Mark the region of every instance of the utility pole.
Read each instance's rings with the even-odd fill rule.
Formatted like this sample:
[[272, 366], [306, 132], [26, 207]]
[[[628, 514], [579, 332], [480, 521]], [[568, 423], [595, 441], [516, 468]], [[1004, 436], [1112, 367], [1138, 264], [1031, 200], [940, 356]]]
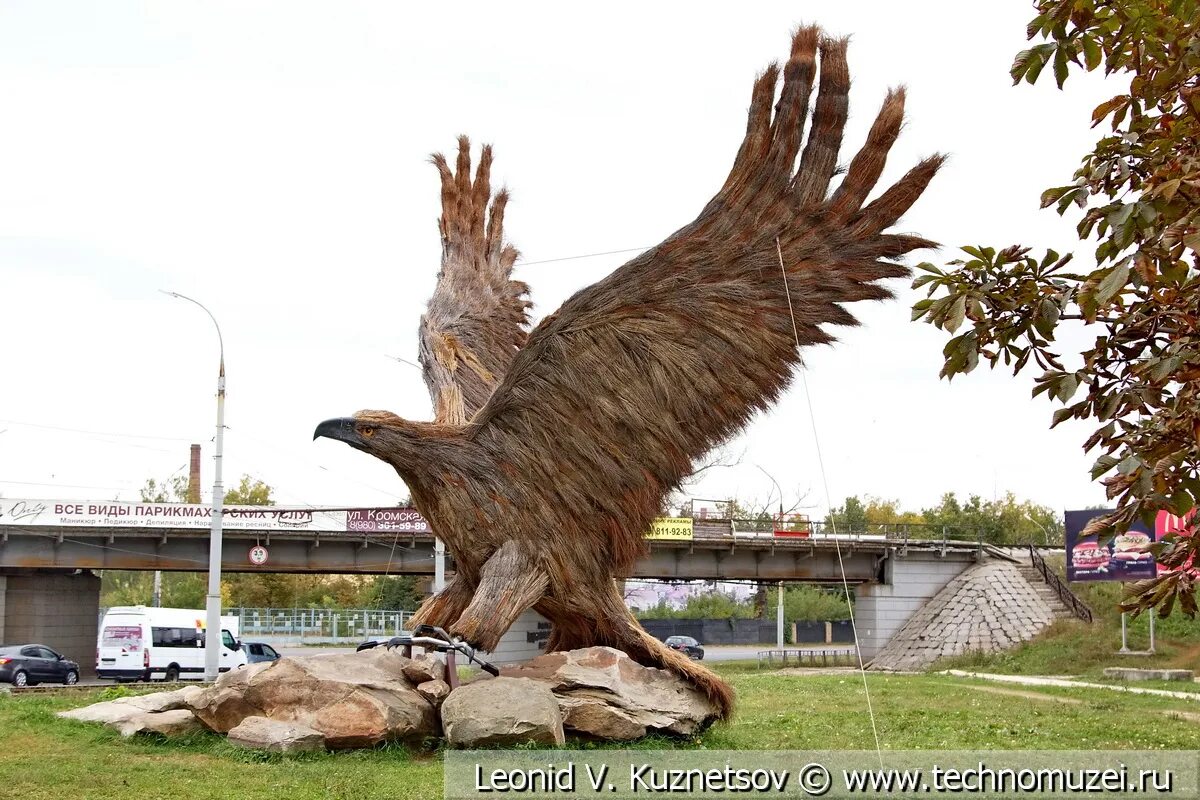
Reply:
[[445, 548], [444, 544], [440, 538], [435, 538], [434, 549], [435, 569], [435, 573], [433, 589], [435, 593], [441, 591], [445, 586]]
[[777, 634], [777, 649], [783, 650], [785, 645], [784, 626], [785, 622], [784, 605], [784, 585], [781, 581], [778, 585], [778, 595], [776, 620]]
[[[185, 501], [189, 504], [199, 505], [200, 501], [200, 468], [201, 448], [200, 444], [191, 444], [190, 448], [189, 461], [189, 473]], [[152, 607], [162, 607], [162, 570], [155, 570], [153, 576]]]
[[163, 292], [174, 297], [186, 300], [200, 307], [209, 316], [217, 330], [220, 348], [220, 357], [217, 384], [217, 415], [209, 558], [208, 585], [206, 605], [205, 660], [205, 679], [210, 682], [215, 680], [219, 673], [220, 652], [222, 647], [220, 582], [221, 578], [223, 490], [222, 475], [225, 390], [226, 382], [222, 334], [216, 319], [205, 306], [192, 298], [173, 292]]

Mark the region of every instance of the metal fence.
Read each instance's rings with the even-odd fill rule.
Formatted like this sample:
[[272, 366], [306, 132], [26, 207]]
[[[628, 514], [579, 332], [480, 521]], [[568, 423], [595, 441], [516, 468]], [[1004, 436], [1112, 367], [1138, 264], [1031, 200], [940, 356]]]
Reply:
[[[295, 608], [231, 608], [222, 610], [222, 617], [235, 616], [239, 619], [239, 637], [243, 639], [264, 638], [280, 644], [297, 643], [357, 643], [369, 638], [393, 636], [407, 629], [406, 624], [415, 612], [406, 610]], [[99, 608], [98, 624], [102, 624], [106, 608]], [[198, 618], [203, 618], [204, 609], [197, 609]]]
[[398, 635], [414, 612], [372, 609], [272, 608], [233, 608], [222, 613], [239, 618], [240, 637], [244, 639], [259, 637], [275, 640], [317, 643], [324, 642], [360, 642], [369, 638]]

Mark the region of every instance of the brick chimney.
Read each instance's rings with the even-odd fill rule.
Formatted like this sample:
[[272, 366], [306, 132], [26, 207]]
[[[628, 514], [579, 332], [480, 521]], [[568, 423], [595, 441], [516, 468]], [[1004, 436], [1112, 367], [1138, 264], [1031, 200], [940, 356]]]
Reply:
[[201, 499], [200, 480], [200, 470], [201, 446], [198, 444], [191, 444], [189, 476], [187, 494], [187, 503], [199, 504]]

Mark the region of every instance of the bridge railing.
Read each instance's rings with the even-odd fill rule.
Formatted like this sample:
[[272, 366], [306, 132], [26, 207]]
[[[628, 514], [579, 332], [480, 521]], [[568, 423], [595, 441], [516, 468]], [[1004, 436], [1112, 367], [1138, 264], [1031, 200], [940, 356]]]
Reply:
[[[705, 538], [734, 537], [798, 537], [806, 533], [816, 538], [836, 538], [843, 540], [885, 541], [901, 546], [911, 543], [972, 544], [981, 548], [987, 545], [1026, 547], [1030, 542], [993, 543], [984, 529], [964, 526], [917, 523], [891, 523], [862, 526], [830, 525], [823, 521], [808, 521], [804, 523], [788, 520], [785, 531], [778, 530], [778, 523], [770, 514], [754, 517], [716, 518], [712, 516], [694, 517], [694, 530], [697, 537]], [[1062, 547], [1061, 542], [1032, 542], [1038, 547]]]
[[[822, 521], [810, 521], [805, 524], [789, 521], [785, 534], [793, 535], [805, 532], [821, 537], [884, 539], [902, 544], [909, 541], [932, 542], [967, 542], [979, 545], [986, 543], [982, 529], [916, 523], [874, 524], [863, 526], [832, 525]], [[696, 519], [697, 530], [709, 534], [717, 534], [723, 523], [726, 531], [733, 535], [754, 535], [771, 536], [778, 533], [776, 520], [767, 515], [751, 518], [737, 518], [718, 520], [712, 518]]]
[[1029, 553], [1032, 566], [1037, 570], [1047, 584], [1056, 592], [1060, 599], [1077, 618], [1089, 623], [1093, 622], [1093, 613], [1089, 606], [1085, 603], [1071, 590], [1067, 584], [1036, 550], [1032, 545], [1029, 549]]

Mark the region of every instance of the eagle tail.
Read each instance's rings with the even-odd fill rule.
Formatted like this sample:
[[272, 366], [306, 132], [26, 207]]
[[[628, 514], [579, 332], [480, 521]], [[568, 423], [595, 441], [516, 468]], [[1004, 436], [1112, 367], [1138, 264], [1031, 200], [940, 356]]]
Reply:
[[627, 612], [628, 624], [624, 626], [627, 639], [617, 646], [643, 665], [658, 667], [680, 676], [701, 691], [718, 708], [720, 720], [727, 720], [732, 716], [734, 708], [734, 693], [732, 687], [715, 673], [680, 653], [667, 647], [663, 642], [647, 633], [638, 623], [631, 613]]
[[635, 661], [645, 666], [660, 668], [679, 676], [702, 692], [718, 708], [718, 719], [727, 720], [732, 716], [734, 708], [734, 693], [732, 687], [713, 672], [672, 649], [644, 630], [627, 607], [615, 581], [609, 581], [609, 591], [599, 590], [589, 596], [589, 607], [585, 613], [563, 613], [561, 608], [543, 609], [552, 620], [553, 628], [545, 652], [563, 651], [594, 646], [608, 646], [623, 651]]

